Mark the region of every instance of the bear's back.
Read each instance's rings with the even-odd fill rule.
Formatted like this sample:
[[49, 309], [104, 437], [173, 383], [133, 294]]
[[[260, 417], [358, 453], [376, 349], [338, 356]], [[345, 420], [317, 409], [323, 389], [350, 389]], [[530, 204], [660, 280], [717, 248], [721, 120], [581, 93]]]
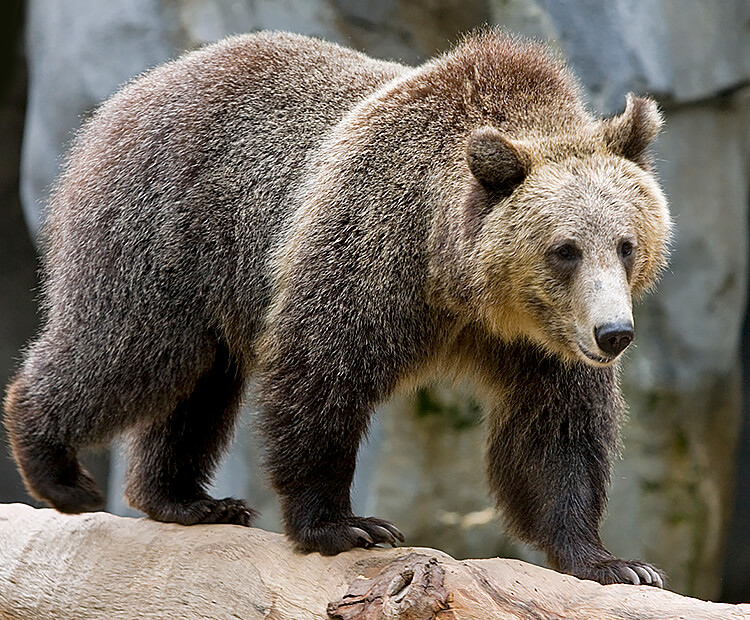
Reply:
[[45, 263], [50, 308], [86, 308], [86, 315], [106, 313], [132, 295], [175, 305], [175, 312], [220, 326], [230, 337], [251, 336], [263, 312], [268, 296], [267, 254], [286, 219], [310, 153], [348, 110], [406, 69], [400, 65], [376, 60], [334, 44], [293, 34], [267, 32], [232, 37], [191, 53], [136, 78], [100, 107], [79, 133], [51, 201], [45, 236], [48, 251]]

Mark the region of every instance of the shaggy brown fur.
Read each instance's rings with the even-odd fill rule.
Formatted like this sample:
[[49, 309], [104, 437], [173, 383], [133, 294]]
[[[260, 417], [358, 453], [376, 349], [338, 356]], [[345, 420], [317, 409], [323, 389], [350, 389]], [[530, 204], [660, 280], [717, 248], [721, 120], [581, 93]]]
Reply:
[[662, 122], [652, 101], [630, 97], [624, 115], [600, 122], [581, 105], [574, 80], [543, 48], [491, 31], [467, 38], [454, 51], [414, 69], [375, 60], [329, 43], [287, 34], [269, 33], [229, 38], [139, 77], [102, 106], [79, 134], [51, 202], [44, 244], [44, 329], [28, 350], [4, 403], [13, 452], [31, 494], [66, 512], [80, 512], [101, 506], [101, 495], [75, 456], [80, 449], [130, 431], [132, 456], [126, 492], [130, 503], [156, 519], [185, 523], [249, 523], [253, 513], [241, 500], [210, 498], [204, 490], [233, 430], [243, 387], [255, 375], [268, 470], [282, 502], [287, 533], [301, 550], [331, 553], [403, 538], [390, 522], [353, 516], [349, 494], [357, 451], [373, 407], [394, 391], [441, 374], [472, 376], [489, 403], [489, 482], [515, 533], [544, 550], [558, 569], [604, 582], [662, 583], [657, 571], [646, 564], [613, 558], [598, 538], [621, 403], [614, 364], [632, 337], [631, 297], [650, 287], [664, 261], [670, 225], [664, 198], [649, 170], [645, 151]]

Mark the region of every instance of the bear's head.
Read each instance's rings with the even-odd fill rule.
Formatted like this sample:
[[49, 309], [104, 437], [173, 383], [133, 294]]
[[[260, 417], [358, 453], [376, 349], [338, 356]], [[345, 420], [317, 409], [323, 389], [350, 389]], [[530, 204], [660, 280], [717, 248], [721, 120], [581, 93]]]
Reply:
[[660, 128], [661, 118], [654, 101], [630, 96], [624, 114], [551, 135], [532, 135], [511, 139], [493, 127], [482, 127], [471, 132], [465, 156], [474, 180], [473, 192], [481, 192], [490, 208], [481, 213], [467, 213], [466, 217], [482, 217], [481, 225], [476, 227], [474, 243], [474, 299], [479, 301], [477, 311], [494, 332], [503, 335], [521, 335], [566, 358], [599, 366], [613, 363], [634, 338], [632, 301], [654, 284], [661, 268], [665, 265], [671, 224], [665, 198], [649, 167], [646, 150]]

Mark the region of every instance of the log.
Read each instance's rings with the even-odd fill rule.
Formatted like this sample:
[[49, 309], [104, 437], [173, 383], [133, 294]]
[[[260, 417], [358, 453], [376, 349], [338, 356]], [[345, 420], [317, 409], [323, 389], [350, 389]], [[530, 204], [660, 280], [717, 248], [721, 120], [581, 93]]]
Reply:
[[459, 561], [437, 550], [421, 548], [355, 550], [332, 557], [298, 554], [283, 535], [231, 525], [184, 526], [96, 513], [73, 516], [19, 504], [0, 505], [0, 618], [11, 620], [159, 619], [184, 618], [299, 620], [337, 618], [343, 620], [391, 620], [584, 619], [750, 619], [750, 606], [711, 603], [644, 586], [613, 585], [603, 586], [515, 560], [497, 559]]

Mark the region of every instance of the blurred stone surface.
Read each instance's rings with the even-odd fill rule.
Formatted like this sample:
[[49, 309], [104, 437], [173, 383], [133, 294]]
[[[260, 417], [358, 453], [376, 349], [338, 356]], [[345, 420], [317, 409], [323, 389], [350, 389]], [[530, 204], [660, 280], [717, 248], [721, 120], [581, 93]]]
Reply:
[[[3, 138], [0, 142], [0, 383], [0, 394], [4, 393], [4, 388], [16, 366], [20, 348], [35, 331], [37, 324], [35, 306], [31, 292], [36, 283], [36, 259], [31, 239], [25, 225], [19, 198], [19, 159], [25, 107], [26, 75], [21, 45], [22, 21], [21, 3], [13, 0], [4, 7], [4, 26], [0, 34], [0, 56], [5, 62], [0, 64], [0, 134]], [[20, 477], [10, 461], [0, 458], [0, 498], [4, 501], [20, 501], [26, 497]], [[6, 446], [5, 430], [0, 426], [0, 446]]]
[[742, 339], [743, 361], [743, 390], [742, 401], [743, 421], [737, 458], [738, 465], [735, 482], [734, 513], [727, 537], [728, 541], [724, 559], [723, 578], [721, 600], [729, 602], [738, 602], [750, 599], [750, 537], [748, 533], [750, 526], [750, 314], [746, 313]]
[[[623, 108], [626, 91], [650, 92], [664, 104], [668, 123], [658, 146], [658, 164], [677, 222], [672, 264], [659, 288], [637, 311], [638, 337], [622, 373], [631, 416], [624, 426], [624, 458], [616, 464], [609, 516], [602, 535], [615, 553], [656, 561], [672, 576], [671, 586], [678, 591], [706, 597], [718, 596], [722, 557], [729, 520], [740, 409], [740, 335], [746, 300], [749, 163], [750, 5], [744, 0], [617, 0], [606, 3], [590, 0], [388, 0], [378, 3], [345, 0], [225, 2], [217, 0], [119, 0], [102, 3], [95, 0], [30, 0], [27, 37], [30, 83], [23, 161], [22, 195], [30, 228], [37, 229], [41, 204], [60, 165], [62, 154], [84, 115], [130, 77], [184, 50], [228, 34], [264, 28], [286, 29], [347, 43], [377, 56], [417, 62], [445, 48], [463, 31], [488, 23], [504, 25], [513, 31], [550, 41], [571, 62], [594, 109], [607, 115]], [[506, 554], [528, 557], [528, 551], [508, 544], [493, 516], [483, 477], [483, 430], [471, 416], [465, 419], [467, 402], [440, 388], [422, 394], [423, 401], [402, 397], [383, 407], [369, 446], [362, 453], [355, 488], [357, 509], [396, 520], [413, 543], [440, 547], [459, 557]], [[218, 492], [245, 496], [272, 515], [262, 525], [276, 530], [274, 501], [257, 471], [251, 440], [243, 440], [218, 479]]]
[[626, 91], [649, 92], [663, 101], [689, 102], [713, 98], [718, 94], [750, 82], [750, 4], [744, 0], [728, 0], [718, 3], [695, 0], [615, 0], [608, 2], [593, 0], [490, 0], [493, 22], [506, 25], [509, 29], [542, 39], [553, 40], [575, 68], [595, 107], [604, 112], [613, 112], [623, 107]]

